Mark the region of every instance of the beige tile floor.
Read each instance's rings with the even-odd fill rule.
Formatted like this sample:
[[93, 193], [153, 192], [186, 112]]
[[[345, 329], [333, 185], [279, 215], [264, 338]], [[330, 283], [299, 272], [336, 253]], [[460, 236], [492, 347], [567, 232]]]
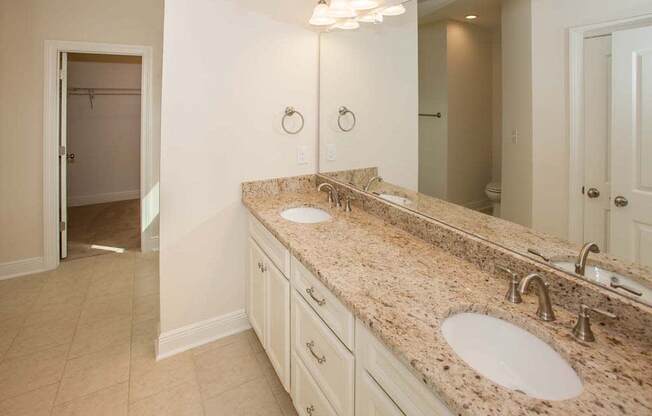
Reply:
[[154, 357], [154, 345], [159, 319], [157, 255], [129, 252], [84, 258], [64, 263], [55, 271], [0, 281], [0, 416], [72, 416], [177, 415], [282, 416], [295, 415], [291, 400], [281, 385], [257, 338], [251, 330], [231, 336], [157, 362]]
[[132, 251], [140, 250], [140, 201], [136, 199], [108, 203], [88, 205], [68, 208], [68, 253], [67, 260], [73, 260], [79, 258], [112, 253], [103, 249], [93, 248], [93, 245], [120, 248]]

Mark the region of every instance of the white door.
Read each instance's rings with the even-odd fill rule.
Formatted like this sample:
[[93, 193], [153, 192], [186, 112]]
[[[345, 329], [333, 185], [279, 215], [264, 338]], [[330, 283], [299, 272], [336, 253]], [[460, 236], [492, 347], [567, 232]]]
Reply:
[[596, 242], [603, 251], [609, 251], [610, 181], [611, 89], [611, 68], [612, 64], [611, 35], [584, 39], [584, 117], [585, 123], [584, 158], [584, 228], [583, 242]]
[[67, 160], [67, 97], [67, 53], [61, 52], [59, 59], [59, 142], [60, 148], [59, 155], [60, 175], [59, 180], [60, 188], [59, 190], [60, 200], [60, 258], [67, 258]]
[[290, 284], [287, 278], [274, 266], [270, 260], [266, 258], [263, 262], [263, 271], [266, 275], [267, 282], [266, 299], [266, 341], [265, 348], [268, 356], [282, 384], [288, 392], [290, 388]]
[[613, 119], [612, 134], [611, 251], [614, 255], [652, 267], [652, 26], [613, 33]]
[[405, 416], [403, 412], [396, 405], [369, 374], [366, 370], [359, 368], [356, 377], [355, 412], [355, 416]]
[[249, 292], [248, 296], [249, 300], [249, 306], [248, 308], [249, 314], [248, 318], [262, 345], [266, 344], [265, 333], [265, 315], [266, 303], [265, 295], [266, 287], [265, 274], [262, 270], [262, 266], [264, 257], [263, 253], [254, 241], [250, 239], [250, 259]]

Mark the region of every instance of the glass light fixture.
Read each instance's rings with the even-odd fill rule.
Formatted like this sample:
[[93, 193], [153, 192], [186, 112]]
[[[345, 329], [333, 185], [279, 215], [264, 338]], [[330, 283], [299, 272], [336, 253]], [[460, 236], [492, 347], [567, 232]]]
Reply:
[[406, 11], [405, 7], [401, 4], [397, 5], [388, 7], [383, 10], [382, 13], [385, 16], [398, 16], [404, 14]]
[[478, 18], [478, 16], [473, 14], [469, 14], [471, 15], [467, 15], [466, 14], [465, 19], [470, 20], [474, 20]]
[[355, 10], [369, 10], [377, 7], [378, 6], [378, 2], [374, 0], [351, 0], [350, 3], [351, 7]]
[[348, 30], [353, 30], [357, 29], [361, 26], [360, 25], [358, 21], [354, 19], [346, 19], [346, 20], [336, 25], [335, 27], [339, 29]]
[[312, 16], [309, 21], [310, 24], [316, 26], [329, 26], [335, 24], [336, 20], [328, 15], [328, 5], [326, 0], [319, 0], [313, 11]]
[[328, 16], [334, 18], [351, 18], [356, 16], [355, 11], [351, 6], [348, 0], [331, 0], [330, 6], [328, 8]]
[[356, 19], [360, 22], [367, 23], [374, 23], [378, 24], [383, 22], [383, 16], [381, 13], [377, 12], [373, 12], [359, 17]]

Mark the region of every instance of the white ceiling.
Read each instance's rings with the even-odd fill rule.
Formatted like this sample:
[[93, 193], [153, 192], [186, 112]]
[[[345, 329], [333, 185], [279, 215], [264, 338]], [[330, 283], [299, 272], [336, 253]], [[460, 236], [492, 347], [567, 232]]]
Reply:
[[[424, 24], [446, 19], [456, 20], [478, 25], [487, 28], [492, 28], [499, 27], [501, 22], [501, 0], [418, 0], [419, 23]], [[466, 20], [465, 15], [474, 14], [479, 17], [474, 20]]]

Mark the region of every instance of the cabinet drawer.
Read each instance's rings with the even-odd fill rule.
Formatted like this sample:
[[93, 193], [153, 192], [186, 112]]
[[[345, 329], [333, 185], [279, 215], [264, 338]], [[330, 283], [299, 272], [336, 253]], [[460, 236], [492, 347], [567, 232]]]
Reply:
[[405, 416], [396, 405], [369, 374], [364, 369], [356, 374], [356, 395], [355, 416]]
[[298, 356], [293, 353], [292, 360], [292, 398], [295, 408], [300, 416], [337, 416], [330, 404]]
[[356, 321], [356, 354], [359, 366], [368, 372], [378, 384], [397, 405], [406, 416], [452, 416], [453, 414], [436, 395], [413, 375], [385, 346], [380, 343], [360, 321]]
[[340, 342], [300, 295], [295, 290], [292, 294], [292, 351], [300, 358], [331, 405], [339, 416], [353, 416], [354, 366], [354, 358], [350, 351]]
[[310, 272], [299, 262], [296, 258], [292, 257], [291, 271], [292, 279], [292, 285], [312, 307], [321, 318], [345, 345], [349, 350], [353, 351], [354, 345], [354, 340], [355, 320], [353, 314]]
[[287, 278], [290, 274], [290, 255], [288, 250], [254, 217], [250, 214], [249, 219], [249, 232], [252, 238], [258, 243], [261, 248], [269, 258]]

